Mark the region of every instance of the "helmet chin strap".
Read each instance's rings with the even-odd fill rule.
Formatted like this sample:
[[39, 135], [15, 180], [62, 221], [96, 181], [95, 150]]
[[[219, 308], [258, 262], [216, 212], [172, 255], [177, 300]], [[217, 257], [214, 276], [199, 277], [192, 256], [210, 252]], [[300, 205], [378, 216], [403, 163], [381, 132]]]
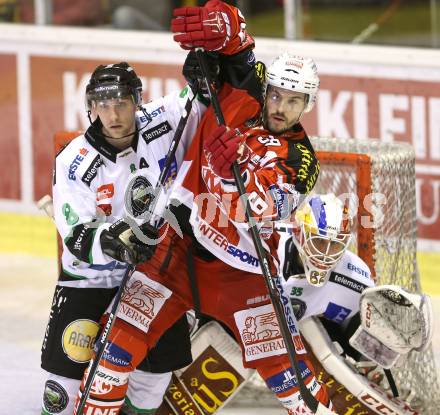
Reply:
[[127, 137], [133, 136], [138, 132], [135, 128], [135, 130], [129, 133], [119, 137], [114, 137], [107, 135], [103, 132], [101, 130], [101, 135], [105, 137], [106, 138], [119, 140]]

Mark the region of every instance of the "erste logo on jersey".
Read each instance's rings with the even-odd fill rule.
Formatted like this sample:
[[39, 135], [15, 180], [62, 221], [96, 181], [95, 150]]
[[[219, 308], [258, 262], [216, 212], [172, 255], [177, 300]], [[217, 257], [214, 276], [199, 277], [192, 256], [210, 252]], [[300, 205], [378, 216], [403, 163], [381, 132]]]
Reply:
[[371, 278], [370, 277], [369, 273], [358, 266], [354, 265], [349, 262], [348, 261], [347, 266], [350, 271], [353, 271], [367, 278]]
[[81, 148], [78, 155], [73, 159], [69, 167], [69, 169], [68, 176], [70, 180], [76, 180], [76, 176], [75, 173], [78, 168], [88, 153], [88, 150], [84, 148]]
[[[149, 115], [153, 118], [154, 118], [159, 115], [165, 112], [165, 108], [163, 105], [150, 112]], [[145, 116], [141, 116], [140, 119], [141, 122], [147, 122], [148, 120], [149, 119]]]

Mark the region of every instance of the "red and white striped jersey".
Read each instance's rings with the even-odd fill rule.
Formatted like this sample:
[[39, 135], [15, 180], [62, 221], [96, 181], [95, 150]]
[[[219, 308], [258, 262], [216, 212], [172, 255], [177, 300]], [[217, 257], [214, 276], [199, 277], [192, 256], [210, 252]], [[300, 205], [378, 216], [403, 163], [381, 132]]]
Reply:
[[[259, 104], [243, 90], [234, 89], [227, 85], [222, 90], [219, 97], [227, 125], [233, 128], [239, 128], [250, 151], [250, 160], [243, 175], [252, 213], [256, 220], [266, 249], [276, 257], [277, 238], [273, 232], [273, 222], [288, 219], [299, 203], [301, 196], [307, 194], [314, 187], [319, 171], [319, 164], [309, 140], [301, 124], [297, 124], [288, 132], [276, 135], [264, 129], [258, 121], [254, 127], [246, 127], [250, 119], [256, 119], [260, 110]], [[222, 179], [211, 170], [203, 152], [203, 141], [215, 127], [215, 118], [211, 107], [205, 115], [182, 165], [171, 198], [177, 200], [191, 210], [190, 222], [194, 233], [198, 241], [213, 254], [226, 263], [234, 267], [248, 272], [261, 273], [258, 261], [237, 189], [233, 181]]]

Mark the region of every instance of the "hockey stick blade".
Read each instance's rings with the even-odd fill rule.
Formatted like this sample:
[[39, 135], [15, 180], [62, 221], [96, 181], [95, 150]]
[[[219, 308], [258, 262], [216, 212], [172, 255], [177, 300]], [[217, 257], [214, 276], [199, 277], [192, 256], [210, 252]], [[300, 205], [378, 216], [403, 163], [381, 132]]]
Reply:
[[[296, 376], [300, 393], [305, 403], [310, 410], [318, 414], [331, 414], [332, 412], [318, 401], [312, 394], [304, 383], [296, 358], [296, 352], [289, 326], [287, 323], [280, 298], [280, 294], [275, 284], [275, 280], [271, 274], [267, 258], [259, 235], [256, 227], [256, 223], [252, 215], [245, 188], [237, 162], [233, 162], [232, 169], [236, 185], [238, 189], [242, 203], [245, 208], [245, 213], [249, 228], [261, 268], [262, 272], [277, 319], [279, 323], [280, 330], [287, 349], [288, 355]], [[219, 125], [225, 125], [225, 121], [216, 92], [213, 87], [203, 49], [196, 49], [196, 54], [208, 91], [209, 96]]]

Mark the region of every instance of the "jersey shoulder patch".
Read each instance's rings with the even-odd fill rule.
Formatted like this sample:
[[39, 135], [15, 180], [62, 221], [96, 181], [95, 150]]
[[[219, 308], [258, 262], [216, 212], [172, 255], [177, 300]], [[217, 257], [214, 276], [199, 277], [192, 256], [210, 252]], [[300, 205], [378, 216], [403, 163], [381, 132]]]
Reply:
[[61, 165], [66, 173], [68, 180], [75, 181], [82, 176], [89, 166], [95, 163], [97, 158], [100, 158], [98, 152], [92, 147], [89, 144], [85, 139], [83, 135], [81, 135], [70, 142], [66, 147], [64, 151], [57, 156], [57, 160]]
[[172, 109], [168, 107], [167, 102], [167, 97], [162, 97], [148, 103], [144, 107], [150, 118], [146, 117], [141, 111], [137, 115], [138, 125], [141, 136], [147, 144], [157, 139], [173, 130], [172, 126], [169, 121], [170, 116], [172, 119]]
[[148, 118], [143, 111], [138, 111], [136, 115], [137, 116], [137, 120], [140, 124], [140, 128], [153, 124], [154, 125], [166, 116], [167, 106], [165, 101], [165, 97], [161, 97], [155, 100], [143, 105], [144, 109], [149, 116]]
[[357, 255], [350, 251], [347, 250], [331, 274], [330, 280], [338, 284], [346, 286], [346, 287], [360, 292], [366, 288], [374, 285], [370, 270], [366, 263]]
[[172, 127], [171, 126], [167, 120], [165, 120], [156, 125], [151, 125], [151, 128], [146, 129], [140, 133], [145, 142], [148, 144], [151, 142], [172, 131]]

